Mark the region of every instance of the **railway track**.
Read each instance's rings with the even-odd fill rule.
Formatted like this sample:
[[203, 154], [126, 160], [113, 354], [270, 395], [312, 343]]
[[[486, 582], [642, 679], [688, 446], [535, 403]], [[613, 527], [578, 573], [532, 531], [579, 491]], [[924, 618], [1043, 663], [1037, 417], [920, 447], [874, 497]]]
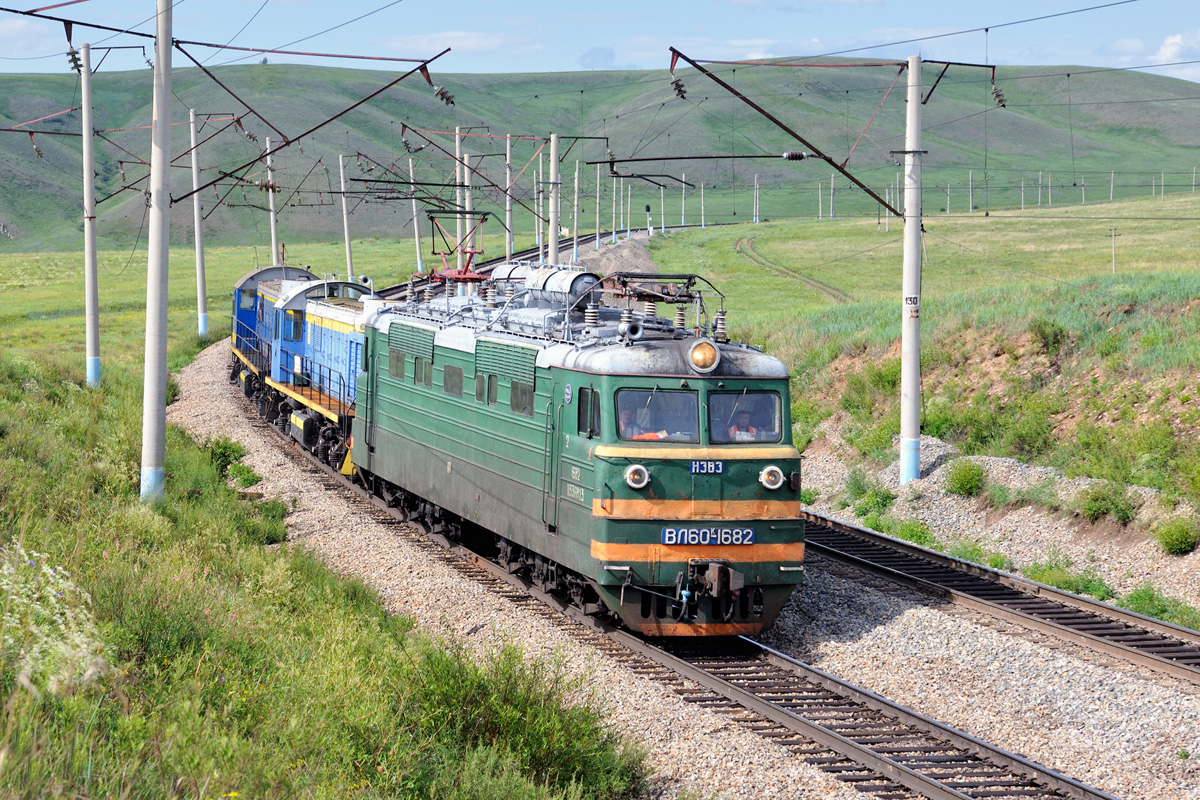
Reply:
[[1200, 685], [1200, 632], [1194, 631], [972, 563], [955, 559], [863, 528], [842, 523], [816, 513], [806, 512], [806, 546], [809, 551], [846, 563], [981, 612], [1185, 681]]
[[[474, 551], [436, 535], [418, 533], [381, 500], [354, 485], [288, 440], [283, 450], [302, 470], [330, 489], [342, 492], [355, 507], [429, 555], [583, 642], [595, 647], [628, 669], [669, 687], [686, 701], [727, 716], [746, 729], [773, 740], [804, 761], [879, 800], [926, 797], [935, 800], [1024, 798], [1034, 800], [1115, 800], [1107, 794], [895, 704], [746, 638], [714, 647], [713, 642], [673, 644], [663, 648], [586, 615], [560, 597], [547, 594]], [[254, 428], [278, 430], [255, 417], [247, 403], [243, 408]]]

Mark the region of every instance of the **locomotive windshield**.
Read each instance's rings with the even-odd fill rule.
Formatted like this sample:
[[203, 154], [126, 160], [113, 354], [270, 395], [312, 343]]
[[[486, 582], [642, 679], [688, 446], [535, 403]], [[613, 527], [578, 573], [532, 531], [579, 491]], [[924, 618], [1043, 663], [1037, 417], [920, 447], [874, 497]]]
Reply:
[[708, 393], [710, 427], [710, 441], [715, 444], [746, 442], [778, 442], [781, 438], [781, 397], [775, 392], [743, 392]]
[[654, 390], [621, 390], [617, 392], [618, 432], [621, 439], [630, 440], [652, 440], [695, 443], [699, 441], [698, 394], [694, 391], [662, 391]]

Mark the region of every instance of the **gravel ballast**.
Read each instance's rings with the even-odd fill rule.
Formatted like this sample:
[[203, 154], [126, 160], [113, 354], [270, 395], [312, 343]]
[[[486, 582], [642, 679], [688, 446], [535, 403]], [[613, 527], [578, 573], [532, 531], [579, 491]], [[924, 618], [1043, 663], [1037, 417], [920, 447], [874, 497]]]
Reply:
[[[808, 584], [793, 597], [766, 642], [834, 674], [1122, 798], [1200, 798], [1200, 763], [1194, 754], [1200, 752], [1200, 689], [1178, 681], [1147, 676], [1072, 646], [1036, 641], [1014, 628], [926, 602], [872, 578], [869, 582], [812, 558]], [[390, 610], [413, 617], [425, 632], [461, 638], [482, 655], [507, 642], [534, 654], [560, 656], [586, 676], [615, 728], [643, 744], [651, 754], [652, 796], [672, 797], [685, 789], [701, 797], [756, 798], [806, 797], [847, 798], [864, 796], [720, 715], [689, 704], [660, 685], [639, 676], [593, 648], [564, 636], [561, 629], [465, 578], [366, 513], [348, 508], [340, 493], [323, 490], [318, 480], [283, 454], [280, 438], [243, 418], [250, 408], [229, 380], [229, 346], [224, 342], [209, 347], [176, 377], [181, 390], [167, 417], [200, 441], [222, 435], [243, 443], [250, 451], [243, 461], [266, 479], [254, 489], [298, 506], [288, 519], [291, 540], [308, 547], [339, 573], [359, 577], [376, 589]], [[844, 482], [845, 470], [832, 450], [805, 462], [805, 482], [826, 492]], [[940, 503], [941, 491], [927, 485], [913, 513], [925, 521]], [[968, 505], [943, 512], [965, 521], [975, 511]]]

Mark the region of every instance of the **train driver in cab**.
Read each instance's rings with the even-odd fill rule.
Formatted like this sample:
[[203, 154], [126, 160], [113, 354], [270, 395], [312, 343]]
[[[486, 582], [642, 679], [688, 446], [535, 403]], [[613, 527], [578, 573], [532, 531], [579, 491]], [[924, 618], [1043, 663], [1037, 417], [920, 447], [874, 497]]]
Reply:
[[645, 429], [636, 423], [636, 409], [630, 405], [625, 405], [620, 408], [618, 421], [620, 438], [632, 440], [647, 433]]
[[729, 440], [734, 442], [745, 441], [754, 441], [757, 437], [758, 429], [750, 424], [750, 415], [748, 410], [744, 409], [739, 409], [734, 416], [734, 424], [728, 428], [728, 432]]

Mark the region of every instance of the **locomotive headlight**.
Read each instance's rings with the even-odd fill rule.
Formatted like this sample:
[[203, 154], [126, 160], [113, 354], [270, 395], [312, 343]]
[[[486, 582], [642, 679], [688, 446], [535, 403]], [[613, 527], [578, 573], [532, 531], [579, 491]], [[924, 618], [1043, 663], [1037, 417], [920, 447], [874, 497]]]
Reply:
[[762, 486], [769, 490], [776, 490], [782, 487], [785, 482], [785, 476], [782, 470], [778, 466], [770, 465], [761, 470], [759, 476], [759, 480]]
[[715, 343], [707, 339], [700, 339], [693, 344], [689, 351], [689, 360], [693, 368], [699, 373], [710, 373], [716, 368], [720, 360], [720, 353]]
[[639, 490], [648, 485], [650, 479], [650, 475], [647, 469], [643, 466], [639, 464], [632, 464], [624, 471], [624, 478], [628, 486], [633, 489]]

